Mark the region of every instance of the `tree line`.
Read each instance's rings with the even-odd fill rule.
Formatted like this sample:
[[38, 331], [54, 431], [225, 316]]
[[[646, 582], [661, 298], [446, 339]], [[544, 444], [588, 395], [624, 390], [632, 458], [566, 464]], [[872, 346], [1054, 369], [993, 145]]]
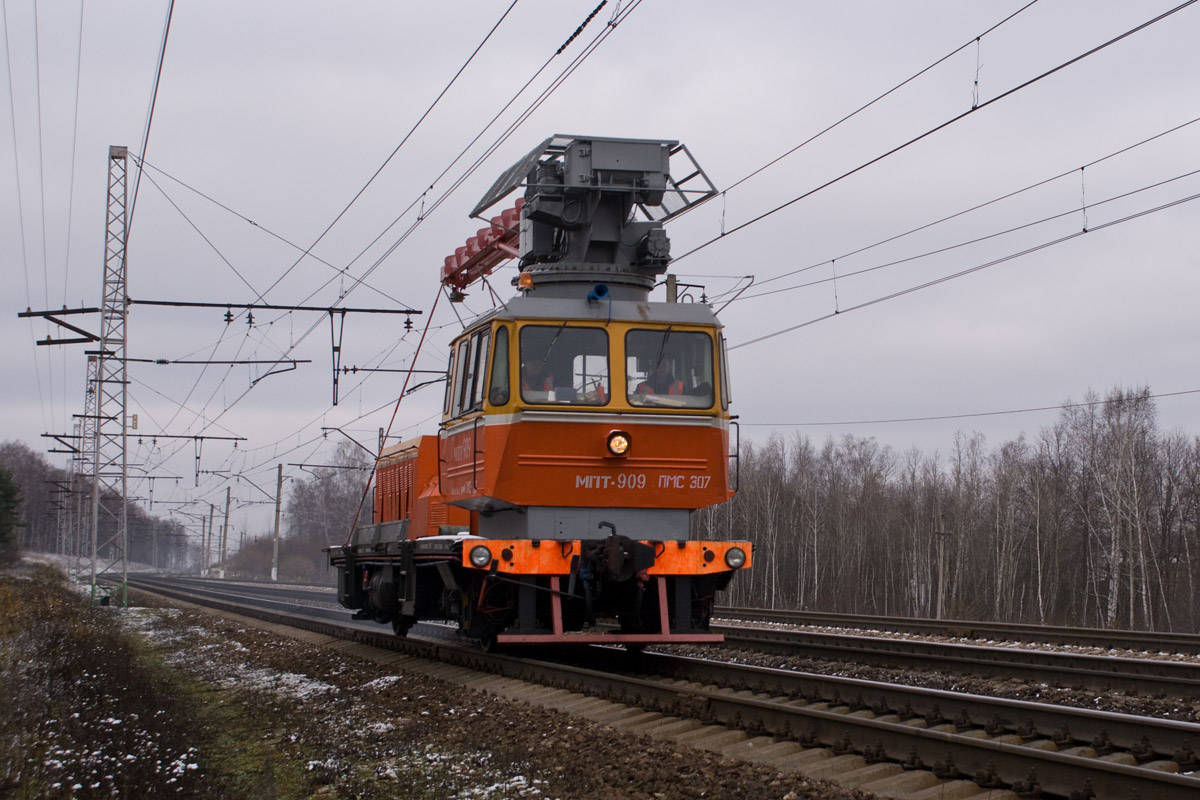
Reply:
[[[90, 529], [92, 486], [90, 480], [73, 480], [70, 472], [52, 465], [43, 454], [18, 441], [0, 442], [0, 472], [6, 473], [16, 500], [3, 502], [13, 520], [10, 538], [12, 551], [27, 550], [74, 557], [82, 546], [84, 557], [90, 557]], [[186, 571], [195, 569], [200, 553], [189, 546], [187, 530], [179, 521], [155, 515], [134, 501], [126, 503], [127, 560], [153, 565], [165, 570]], [[117, 520], [121, 502], [119, 495], [104, 491], [100, 499], [99, 559], [114, 559], [117, 555]]]
[[[85, 479], [72, 482], [69, 471], [53, 466], [43, 454], [18, 441], [0, 442], [0, 562], [13, 559], [23, 550], [73, 557], [81, 546], [85, 560], [90, 554], [91, 482]], [[364, 453], [348, 443], [336, 450], [330, 467], [312, 469], [285, 486], [284, 519], [278, 558], [278, 575], [281, 580], [327, 582], [333, 581], [323, 549], [345, 540], [361, 496], [369, 462]], [[191, 529], [178, 519], [156, 515], [132, 500], [127, 505], [127, 560], [172, 572], [200, 572], [207, 561], [213, 569], [223, 569], [232, 576], [268, 579], [275, 559], [273, 530], [267, 529], [241, 543], [229, 540], [230, 554], [226, 564], [220, 564], [217, 548], [221, 518], [220, 508], [215, 515], [213, 541], [207, 552], [200, 530], [202, 514], [192, 514]], [[102, 543], [114, 541], [121, 498], [107, 491], [100, 497], [100, 560], [113, 559], [119, 554]], [[365, 522], [370, 522], [373, 495], [369, 494], [363, 508]]]
[[[752, 540], [755, 546], [754, 566], [735, 580], [723, 602], [739, 605], [869, 614], [1029, 622], [1131, 629], [1200, 630], [1200, 437], [1160, 429], [1149, 388], [1087, 395], [1083, 403], [1063, 406], [1056, 421], [1032, 437], [1021, 436], [989, 448], [982, 434], [958, 432], [947, 452], [896, 451], [869, 437], [848, 436], [816, 442], [801, 434], [744, 444], [738, 460], [739, 491], [731, 501], [694, 514], [695, 537]], [[359, 506], [369, 459], [348, 443], [333, 456], [332, 467], [311, 469], [288, 485], [278, 561], [281, 580], [331, 581], [324, 548], [344, 542]], [[53, 552], [63, 547], [62, 512], [54, 510], [53, 481], [68, 477], [21, 443], [0, 444], [0, 468], [9, 472], [0, 513], [25, 548]], [[132, 503], [129, 510], [130, 558], [174, 570], [197, 570], [201, 553], [178, 522], [156, 518]], [[275, 554], [270, 530], [248, 539], [226, 566], [231, 574], [266, 579]], [[359, 522], [370, 522], [372, 499], [368, 492]]]
[[982, 434], [957, 433], [948, 453], [897, 452], [869, 437], [846, 436], [817, 444], [801, 434], [743, 446], [740, 458], [740, 491], [730, 502], [696, 514], [697, 535], [752, 540], [756, 548], [754, 567], [733, 582], [727, 602], [738, 605], [853, 613], [1026, 622], [1114, 628], [1196, 631], [1200, 625], [1196, 588], [1200, 577], [1200, 438], [1159, 429], [1149, 388], [1110, 391], [1103, 399], [1090, 392], [1083, 403], [1063, 406], [1056, 422], [1029, 439], [1023, 435], [988, 450]]
[[[363, 495], [365, 480], [372, 463], [365, 452], [352, 443], [342, 442], [330, 460], [330, 466], [309, 468], [287, 483], [278, 555], [277, 573], [280, 580], [331, 583], [335, 580], [334, 572], [329, 568], [325, 549], [346, 540]], [[272, 530], [250, 538], [230, 560], [229, 569], [232, 574], [254, 578], [268, 577], [276, 557], [274, 537]], [[369, 493], [362, 505], [360, 524], [371, 523], [373, 493]]]

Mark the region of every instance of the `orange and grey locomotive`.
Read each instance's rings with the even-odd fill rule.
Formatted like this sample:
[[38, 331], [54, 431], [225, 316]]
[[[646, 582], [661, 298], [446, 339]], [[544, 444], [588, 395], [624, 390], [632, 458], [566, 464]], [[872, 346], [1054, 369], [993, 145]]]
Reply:
[[463, 634], [491, 644], [706, 642], [722, 640], [708, 629], [714, 599], [738, 571], [751, 565], [751, 546], [746, 541], [700, 541], [691, 535], [691, 513], [732, 497], [730, 392], [722, 328], [709, 304], [677, 301], [670, 281], [667, 302], [650, 302], [650, 293], [671, 259], [663, 222], [713, 196], [715, 189], [682, 144], [670, 141], [553, 136], [504, 173], [471, 214], [477, 216], [523, 186], [523, 196], [447, 258], [441, 276], [453, 299], [508, 258], [519, 258], [518, 296], [470, 323], [452, 344], [442, 419], [438, 432], [384, 449], [378, 461], [373, 524], [358, 527], [345, 545], [330, 549], [342, 604], [403, 634], [418, 620], [455, 620]]

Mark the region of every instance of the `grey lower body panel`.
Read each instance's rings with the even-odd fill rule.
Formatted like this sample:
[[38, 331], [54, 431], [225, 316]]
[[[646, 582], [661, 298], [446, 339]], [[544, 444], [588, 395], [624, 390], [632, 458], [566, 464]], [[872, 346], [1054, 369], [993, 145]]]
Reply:
[[480, 515], [478, 534], [485, 538], [499, 539], [576, 540], [603, 539], [610, 535], [609, 525], [613, 526], [617, 534], [636, 540], [668, 541], [689, 539], [690, 512], [685, 509], [532, 507]]

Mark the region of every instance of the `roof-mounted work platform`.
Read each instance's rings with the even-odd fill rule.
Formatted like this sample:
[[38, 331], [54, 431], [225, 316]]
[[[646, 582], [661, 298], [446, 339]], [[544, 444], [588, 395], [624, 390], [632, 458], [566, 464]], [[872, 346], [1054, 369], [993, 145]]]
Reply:
[[473, 217], [482, 214], [522, 186], [525, 195], [446, 260], [442, 275], [443, 283], [459, 292], [509, 257], [517, 256], [522, 270], [530, 274], [532, 286], [551, 296], [558, 285], [603, 282], [621, 299], [644, 299], [670, 261], [670, 246], [663, 224], [717, 195], [715, 187], [684, 145], [676, 141], [554, 135], [543, 142], [501, 176], [471, 213]]

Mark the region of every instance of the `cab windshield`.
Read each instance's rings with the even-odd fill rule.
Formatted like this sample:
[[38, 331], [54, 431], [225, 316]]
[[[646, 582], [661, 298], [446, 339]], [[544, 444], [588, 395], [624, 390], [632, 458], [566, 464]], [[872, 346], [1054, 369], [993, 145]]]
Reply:
[[669, 328], [652, 330], [635, 329], [628, 332], [625, 340], [627, 391], [627, 398], [630, 405], [650, 407], [707, 408], [714, 404], [713, 346], [711, 336], [703, 332], [673, 330]]
[[573, 327], [564, 322], [560, 325], [527, 325], [520, 329], [519, 340], [521, 395], [523, 402], [587, 405], [606, 405], [610, 395], [608, 337], [604, 329], [589, 327]]

